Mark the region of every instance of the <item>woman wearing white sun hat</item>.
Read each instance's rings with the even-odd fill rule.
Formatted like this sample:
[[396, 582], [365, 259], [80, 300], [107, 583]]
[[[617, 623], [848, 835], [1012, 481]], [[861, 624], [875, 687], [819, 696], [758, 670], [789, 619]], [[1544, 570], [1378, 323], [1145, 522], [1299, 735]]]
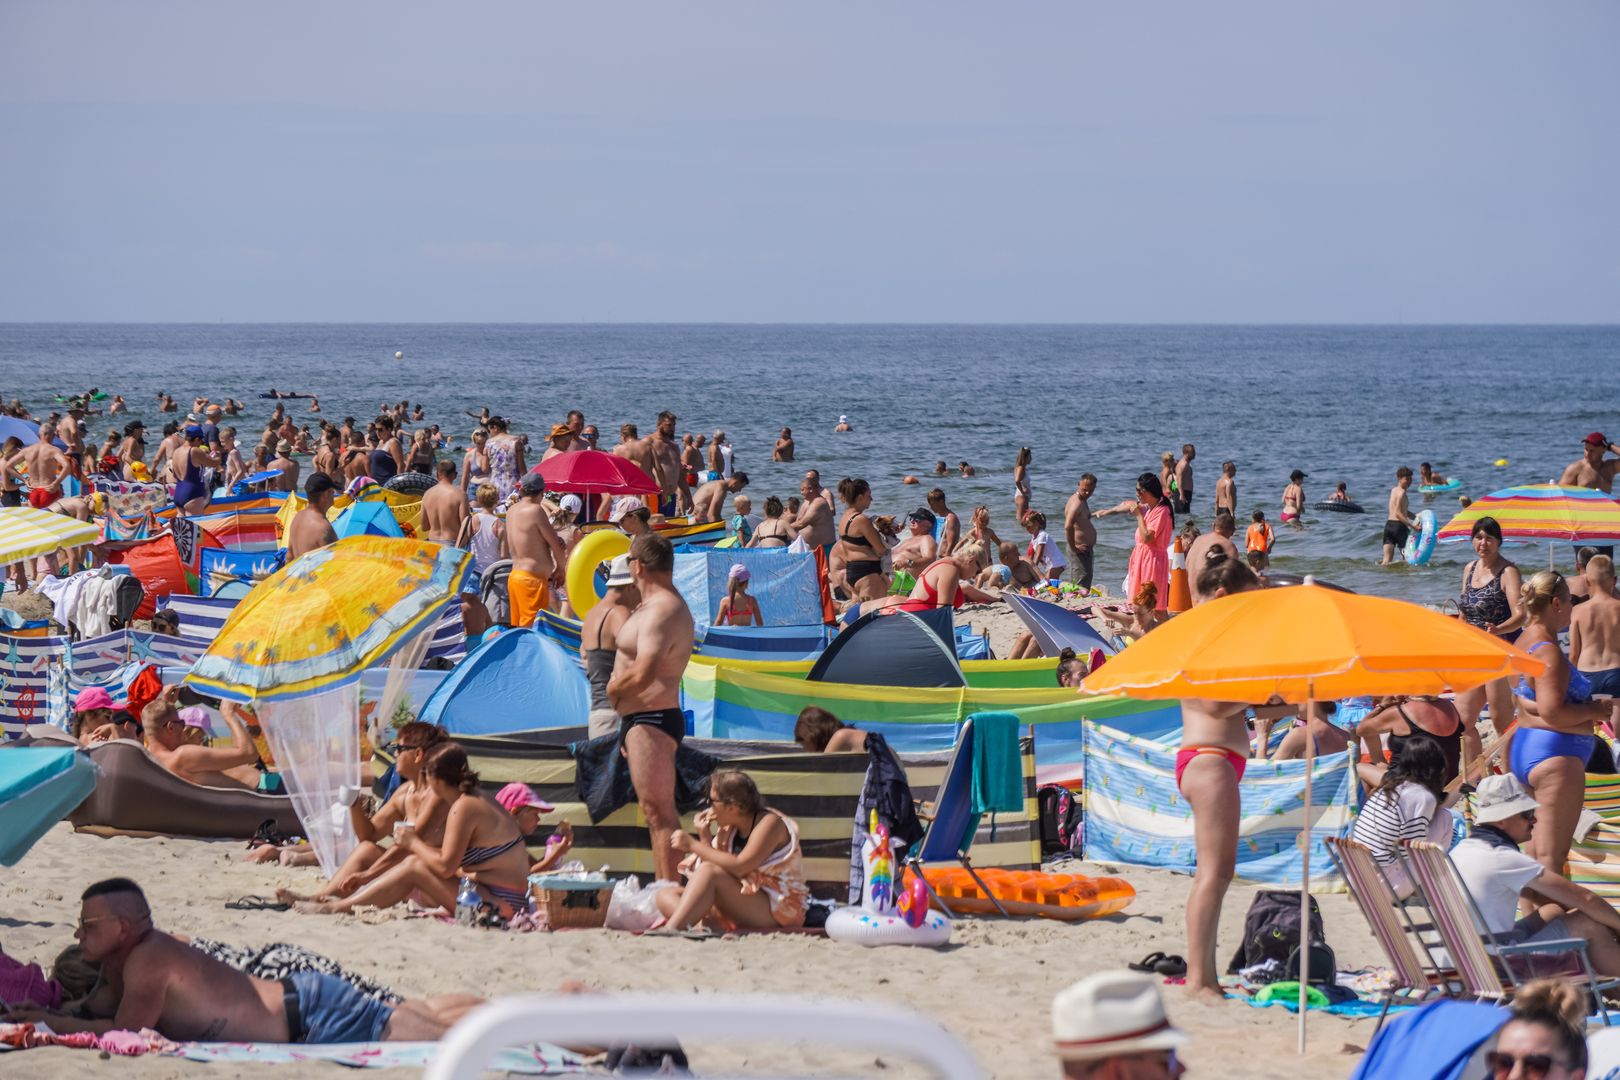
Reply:
[[1060, 1061], [1064, 1080], [1173, 1080], [1186, 1072], [1175, 1053], [1191, 1039], [1187, 1033], [1170, 1025], [1155, 978], [1122, 971], [1097, 973], [1080, 980], [1058, 994], [1052, 1004], [1054, 1052]]

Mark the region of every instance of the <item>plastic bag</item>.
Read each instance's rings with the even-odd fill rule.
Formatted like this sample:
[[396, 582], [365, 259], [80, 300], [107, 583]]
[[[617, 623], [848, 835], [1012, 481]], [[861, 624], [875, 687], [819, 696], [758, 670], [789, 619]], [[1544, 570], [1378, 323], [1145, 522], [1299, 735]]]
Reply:
[[620, 881], [614, 886], [604, 924], [606, 929], [621, 930], [638, 933], [648, 930], [663, 917], [656, 904], [656, 894], [676, 883], [667, 881], [655, 881], [645, 887], [641, 887], [639, 879], [633, 875]]

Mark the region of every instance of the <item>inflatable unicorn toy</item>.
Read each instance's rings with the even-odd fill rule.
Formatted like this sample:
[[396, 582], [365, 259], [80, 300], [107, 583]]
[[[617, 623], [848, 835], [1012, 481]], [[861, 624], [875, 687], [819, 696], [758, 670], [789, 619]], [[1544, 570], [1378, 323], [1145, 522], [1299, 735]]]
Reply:
[[920, 874], [905, 875], [894, 854], [893, 843], [887, 828], [872, 811], [869, 832], [861, 849], [865, 876], [861, 905], [839, 908], [829, 917], [825, 928], [829, 938], [871, 946], [896, 944], [938, 946], [949, 942], [952, 924], [942, 913], [930, 910], [927, 886]]

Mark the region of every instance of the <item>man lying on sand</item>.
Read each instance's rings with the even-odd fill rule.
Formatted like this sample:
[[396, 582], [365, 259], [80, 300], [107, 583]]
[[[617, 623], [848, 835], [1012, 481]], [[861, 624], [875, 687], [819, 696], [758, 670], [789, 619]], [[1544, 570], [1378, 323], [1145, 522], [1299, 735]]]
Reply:
[[173, 774], [192, 783], [210, 787], [257, 789], [259, 779], [258, 754], [237, 706], [229, 701], [221, 703], [220, 714], [232, 732], [233, 742], [228, 748], [199, 745], [189, 740], [185, 734], [186, 724], [176, 706], [180, 686], [169, 687], [142, 710], [141, 725], [147, 735], [147, 750], [151, 757]]
[[103, 985], [84, 1002], [85, 1017], [60, 1016], [44, 1010], [13, 1010], [6, 1018], [14, 1022], [45, 1022], [58, 1033], [153, 1029], [174, 1040], [331, 1043], [386, 1041], [436, 1041], [461, 1016], [485, 1000], [465, 993], [402, 1001], [396, 1007], [377, 1001], [335, 976], [301, 970], [278, 982], [248, 976], [155, 928], [148, 902], [136, 882], [114, 877], [94, 884], [83, 892], [76, 936], [85, 960], [102, 966]]

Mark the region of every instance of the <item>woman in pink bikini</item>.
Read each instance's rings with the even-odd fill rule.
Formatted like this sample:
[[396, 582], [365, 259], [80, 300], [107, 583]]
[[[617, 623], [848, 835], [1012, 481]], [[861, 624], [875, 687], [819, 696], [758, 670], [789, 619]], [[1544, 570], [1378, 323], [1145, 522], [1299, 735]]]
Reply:
[[747, 590], [751, 575], [749, 569], [742, 563], [732, 564], [729, 571], [727, 595], [721, 600], [713, 625], [741, 626], [764, 625], [757, 598], [750, 595]]
[[[1175, 775], [1177, 786], [1193, 813], [1196, 856], [1194, 877], [1186, 908], [1187, 941], [1187, 986], [1192, 993], [1222, 998], [1216, 954], [1217, 927], [1224, 895], [1234, 877], [1241, 809], [1239, 785], [1252, 749], [1245, 717], [1248, 703], [1188, 699], [1182, 701], [1183, 729], [1182, 748], [1176, 755]], [[1209, 563], [1199, 575], [1194, 590], [1194, 604], [1261, 587], [1259, 580], [1240, 560], [1228, 558]]]

